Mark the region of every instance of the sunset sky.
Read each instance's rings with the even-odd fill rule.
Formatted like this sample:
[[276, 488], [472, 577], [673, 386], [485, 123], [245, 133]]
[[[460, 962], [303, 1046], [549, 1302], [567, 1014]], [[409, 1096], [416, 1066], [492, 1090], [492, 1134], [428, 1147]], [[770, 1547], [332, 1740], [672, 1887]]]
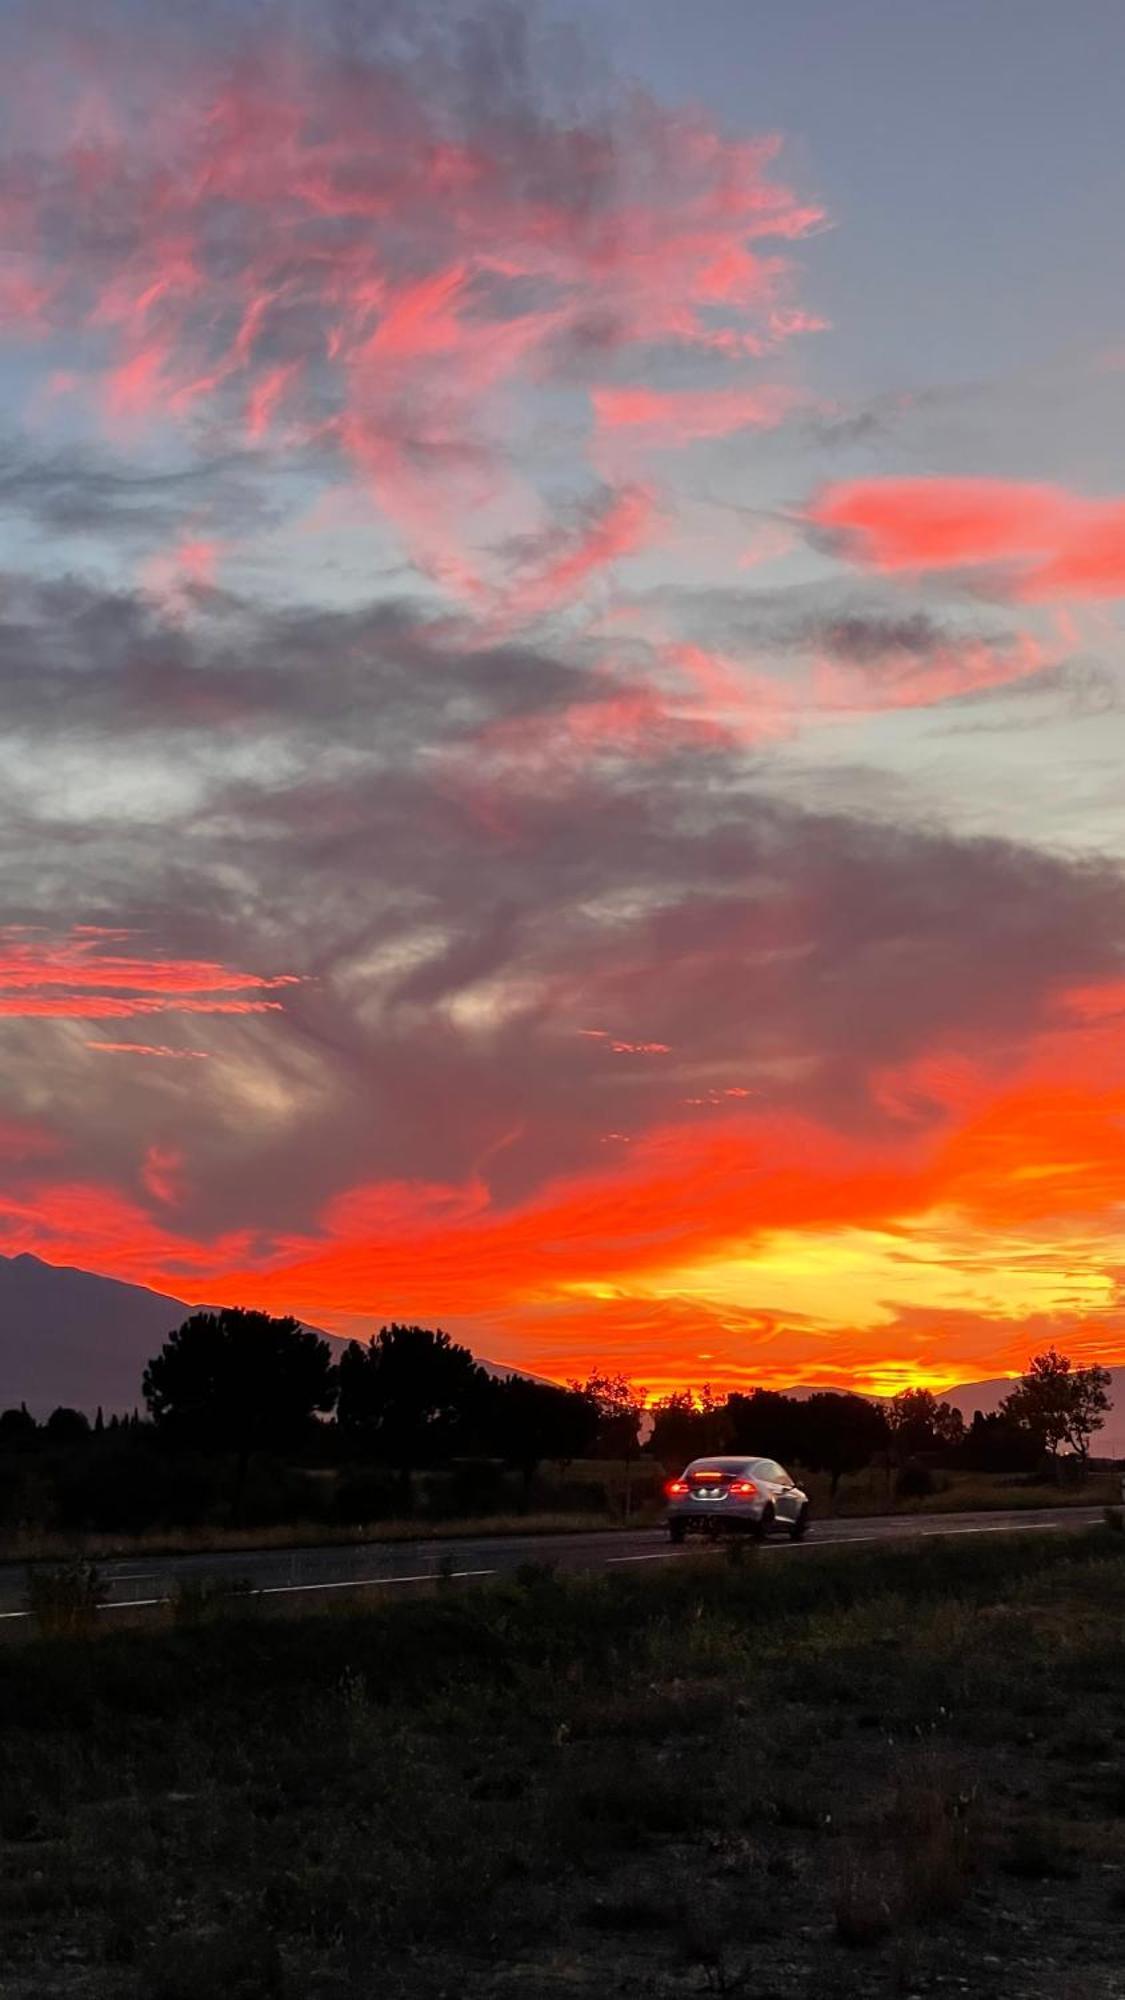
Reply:
[[1122, 1361], [1125, 1164], [1125, 286], [1119, 248], [1125, 11], [1113, 0], [568, 0], [536, 10], [435, 0], [0, 3], [0, 1229], [0, 1245], [194, 1298], [292, 1311], [332, 1331], [364, 1333], [393, 1318], [440, 1324], [484, 1353], [561, 1378], [618, 1367], [643, 1384], [943, 1384], [1010, 1372], [1050, 1340], [1079, 1360]]

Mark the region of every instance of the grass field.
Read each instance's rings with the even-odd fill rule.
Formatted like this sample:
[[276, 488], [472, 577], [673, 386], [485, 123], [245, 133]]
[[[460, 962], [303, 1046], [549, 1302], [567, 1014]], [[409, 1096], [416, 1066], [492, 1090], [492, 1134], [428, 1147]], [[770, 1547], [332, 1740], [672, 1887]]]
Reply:
[[567, 1579], [538, 1566], [506, 1586], [292, 1619], [237, 1613], [155, 1629], [15, 1646], [0, 1654], [0, 1991], [6, 2000], [365, 2000], [712, 1993], [776, 2000], [965, 1992], [1005, 2000], [1108, 2000], [1120, 1994], [1125, 1927], [1125, 1536], [1107, 1531], [806, 1555], [789, 1560], [689, 1561], [645, 1578]]

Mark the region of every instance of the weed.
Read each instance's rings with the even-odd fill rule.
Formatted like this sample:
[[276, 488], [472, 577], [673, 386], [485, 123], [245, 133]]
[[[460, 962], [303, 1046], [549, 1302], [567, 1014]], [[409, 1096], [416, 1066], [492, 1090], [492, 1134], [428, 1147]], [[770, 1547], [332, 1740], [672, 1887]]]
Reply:
[[1075, 1875], [1076, 1870], [1060, 1840], [1059, 1829], [1051, 1820], [1026, 1820], [1016, 1827], [999, 1857], [1001, 1868], [1009, 1875], [1027, 1881], [1067, 1879]]
[[25, 1605], [37, 1635], [48, 1638], [87, 1638], [95, 1628], [98, 1610], [108, 1597], [108, 1589], [95, 1565], [80, 1557], [56, 1567], [28, 1569]]
[[211, 1996], [222, 1995], [222, 2000], [282, 2000], [287, 1988], [277, 1943], [267, 1932], [237, 1923], [221, 1931], [200, 1935], [171, 1934], [151, 1953], [142, 1969], [137, 1991], [147, 2000], [211, 2000]]
[[914, 1922], [926, 1922], [953, 1914], [967, 1897], [972, 1869], [971, 1825], [968, 1794], [950, 1794], [931, 1778], [916, 1775], [901, 1783], [893, 1819], [900, 1838], [898, 1907], [903, 1916]]
[[514, 1578], [519, 1589], [527, 1591], [536, 1591], [553, 1586], [557, 1581], [557, 1566], [551, 1561], [525, 1561], [517, 1566], [514, 1572]]
[[890, 1934], [895, 1922], [894, 1887], [887, 1853], [853, 1842], [838, 1859], [833, 1874], [833, 1907], [836, 1939], [850, 1949], [869, 1949]]
[[248, 1609], [248, 1601], [256, 1595], [253, 1585], [248, 1579], [190, 1575], [179, 1580], [168, 1601], [170, 1621], [177, 1627], [192, 1628], [208, 1623], [236, 1609]]

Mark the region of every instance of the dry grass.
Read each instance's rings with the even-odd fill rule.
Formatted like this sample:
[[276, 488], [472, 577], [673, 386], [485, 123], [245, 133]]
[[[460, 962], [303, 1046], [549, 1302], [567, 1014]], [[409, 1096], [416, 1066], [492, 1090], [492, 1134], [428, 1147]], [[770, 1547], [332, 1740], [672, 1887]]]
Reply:
[[[590, 1513], [538, 1512], [426, 1521], [413, 1519], [353, 1527], [301, 1521], [240, 1530], [211, 1527], [187, 1530], [160, 1530], [136, 1536], [91, 1533], [82, 1535], [22, 1531], [0, 1538], [0, 1562], [60, 1562], [76, 1556], [95, 1561], [150, 1555], [225, 1553], [326, 1546], [356, 1546], [467, 1539], [492, 1536], [543, 1536], [620, 1531], [620, 1517]], [[633, 1526], [652, 1525], [663, 1516], [651, 1510], [634, 1514]]]
[[[848, 2000], [959, 1989], [1003, 2000], [1062, 1993], [1078, 1969], [1091, 1999], [1114, 1992], [1122, 1920], [1111, 1904], [1125, 1873], [1125, 1742], [1118, 1703], [1125, 1652], [1125, 1541], [1101, 1530], [821, 1553], [740, 1568], [688, 1560], [646, 1575], [575, 1579], [535, 1566], [499, 1586], [276, 1622], [207, 1596], [179, 1605], [158, 1628], [20, 1646], [0, 1653], [0, 1902], [9, 2000], [440, 2000], [593, 1999], [609, 1990], [669, 2000], [686, 1992]], [[996, 1936], [1017, 1940], [1008, 1965], [993, 1955]]]

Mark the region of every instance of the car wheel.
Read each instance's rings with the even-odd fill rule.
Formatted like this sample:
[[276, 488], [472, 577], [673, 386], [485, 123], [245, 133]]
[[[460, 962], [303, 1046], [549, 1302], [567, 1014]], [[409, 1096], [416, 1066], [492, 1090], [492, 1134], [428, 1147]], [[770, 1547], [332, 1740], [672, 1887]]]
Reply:
[[795, 1542], [802, 1540], [806, 1534], [809, 1526], [809, 1512], [808, 1505], [803, 1505], [790, 1529], [790, 1539]]
[[680, 1545], [684, 1542], [686, 1534], [686, 1524], [681, 1521], [673, 1521], [668, 1524], [669, 1541], [674, 1545]]
[[772, 1502], [768, 1502], [763, 1510], [762, 1514], [758, 1521], [754, 1523], [752, 1533], [756, 1539], [761, 1540], [765, 1538], [775, 1524], [775, 1510]]

